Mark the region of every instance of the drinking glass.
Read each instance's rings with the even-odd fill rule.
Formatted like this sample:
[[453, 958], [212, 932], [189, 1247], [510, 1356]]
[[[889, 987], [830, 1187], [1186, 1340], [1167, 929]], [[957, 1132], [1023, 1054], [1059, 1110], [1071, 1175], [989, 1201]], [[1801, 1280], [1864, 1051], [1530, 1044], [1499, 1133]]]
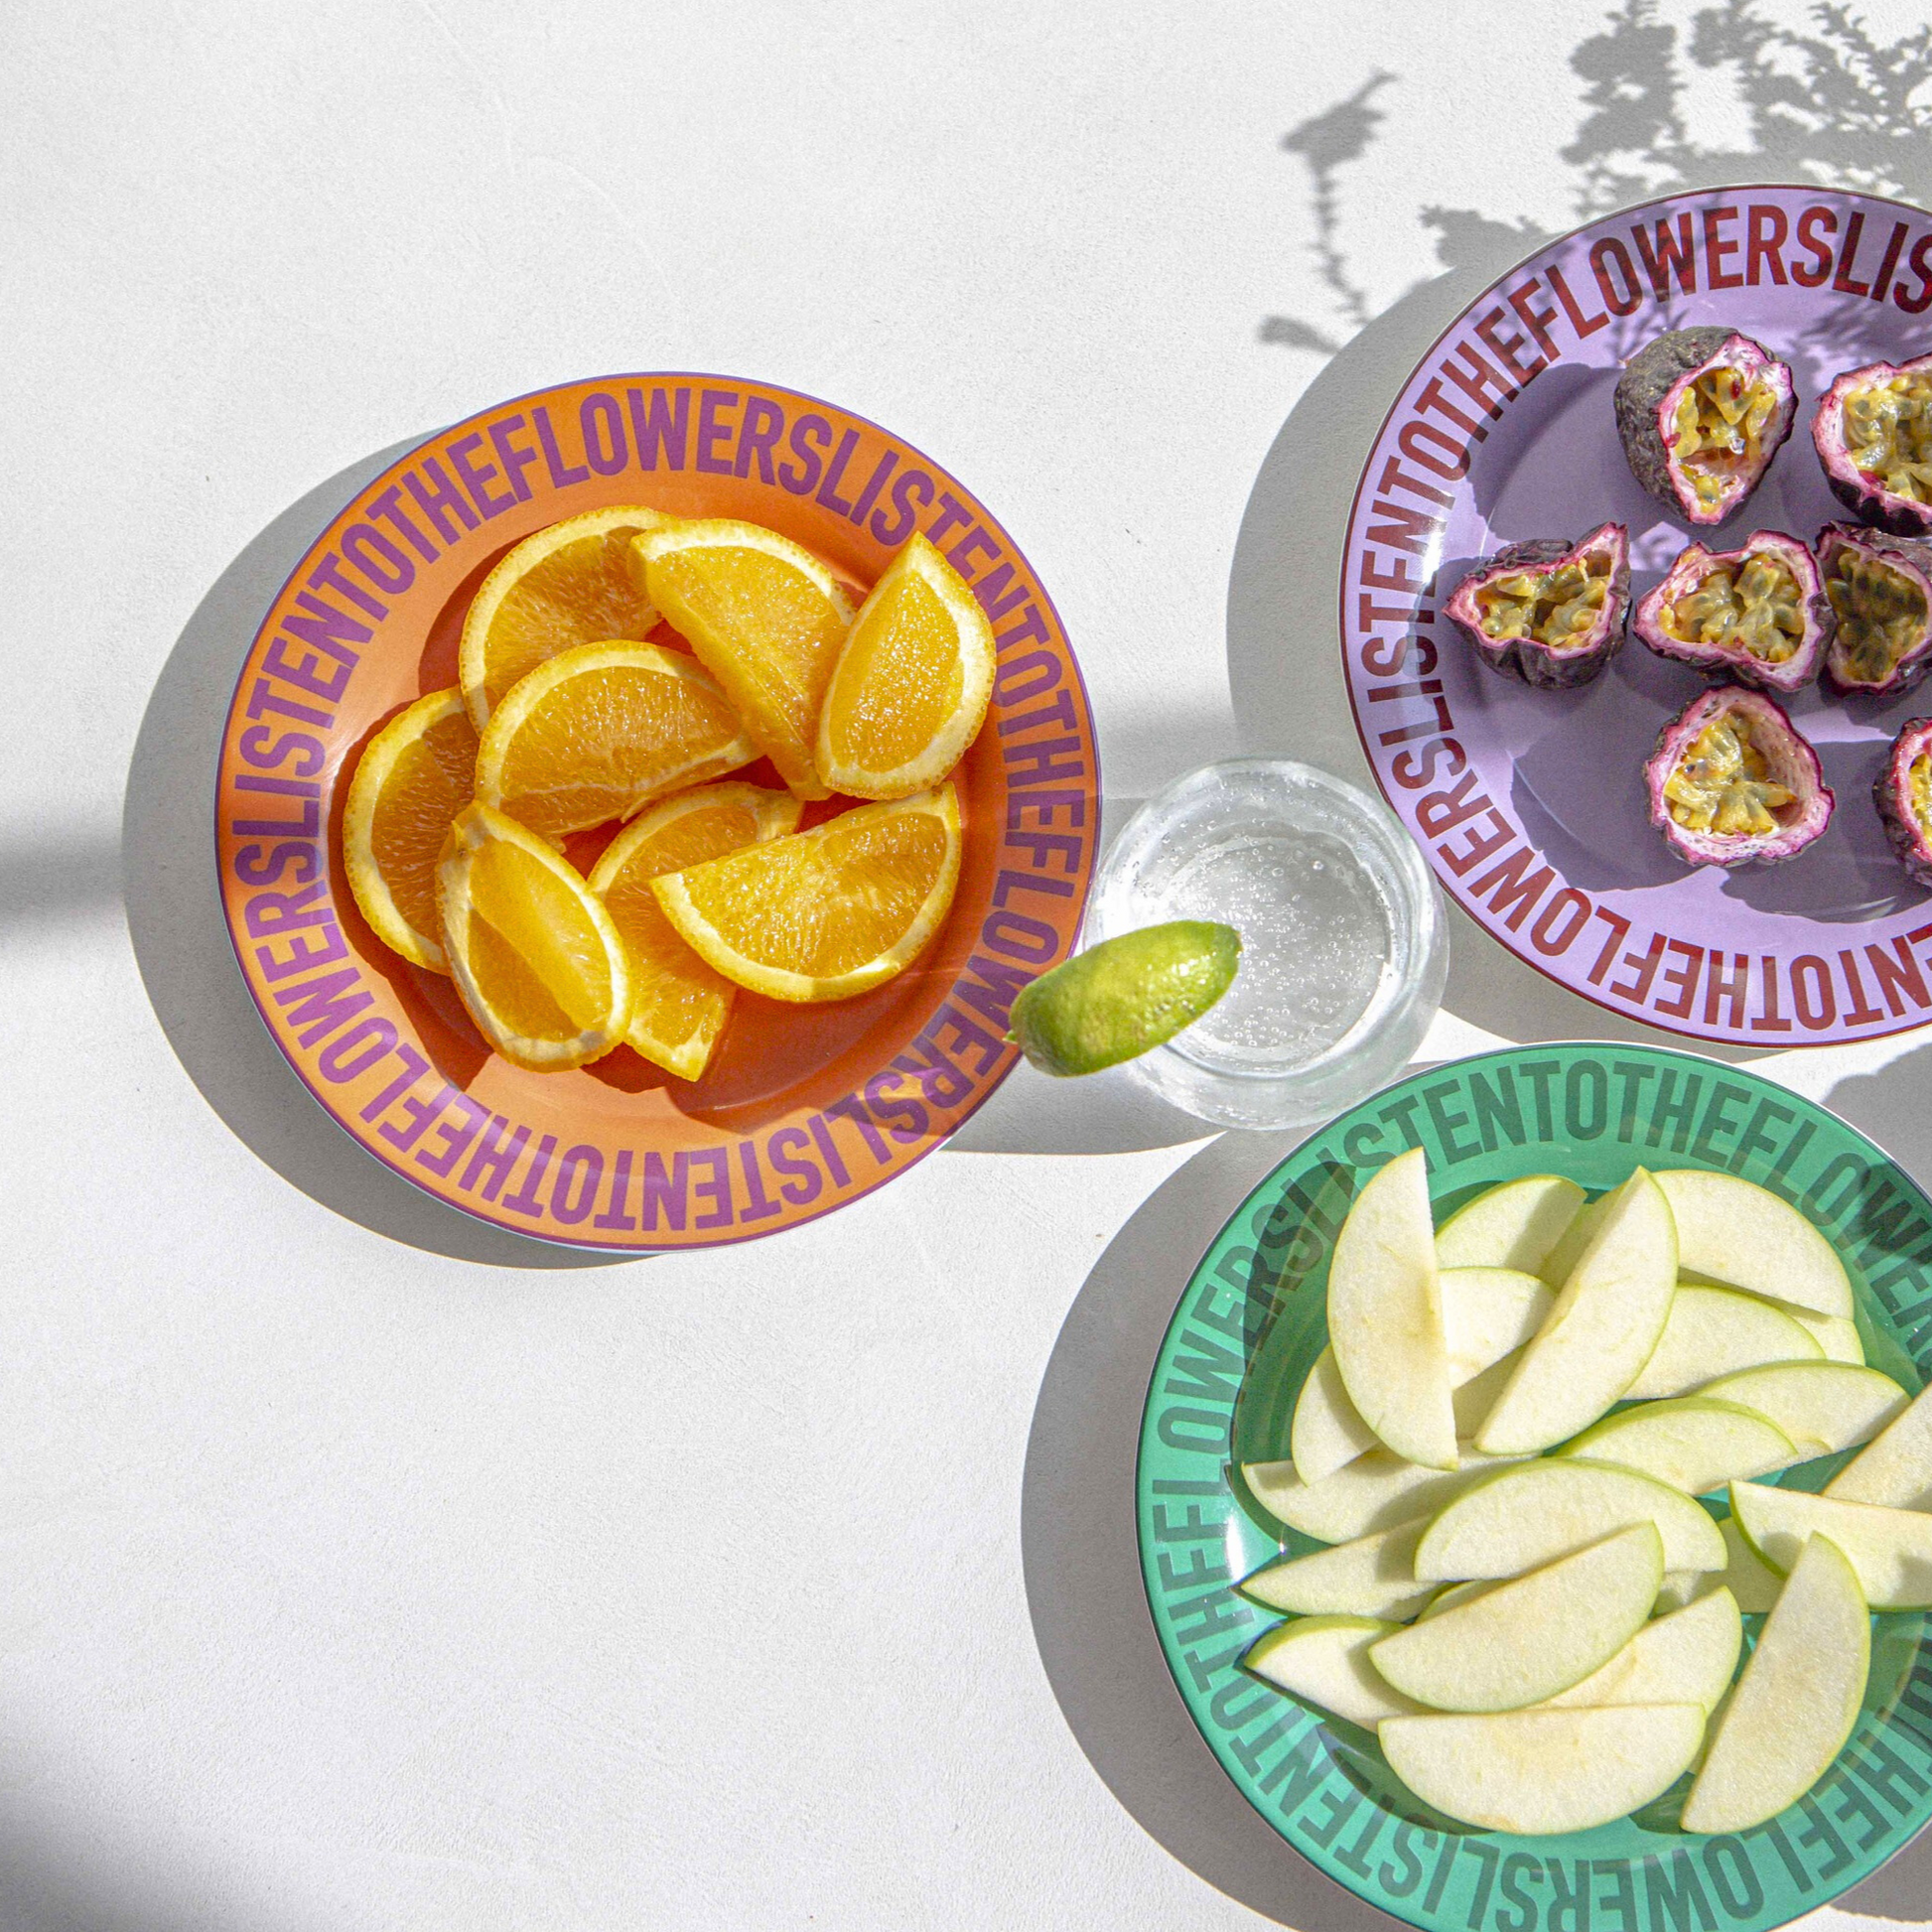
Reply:
[[1220, 920], [1241, 932], [1243, 948], [1234, 985], [1211, 1010], [1169, 1041], [1127, 1064], [1135, 1077], [1194, 1116], [1219, 1126], [1278, 1129], [1328, 1119], [1390, 1081], [1410, 1059], [1439, 1009], [1447, 972], [1449, 939], [1441, 895], [1417, 845], [1389, 810], [1358, 787], [1309, 765], [1286, 759], [1242, 759], [1207, 765], [1179, 779], [1144, 804], [1113, 843], [1096, 880], [1083, 937], [1090, 944], [1148, 925], [1181, 918]]

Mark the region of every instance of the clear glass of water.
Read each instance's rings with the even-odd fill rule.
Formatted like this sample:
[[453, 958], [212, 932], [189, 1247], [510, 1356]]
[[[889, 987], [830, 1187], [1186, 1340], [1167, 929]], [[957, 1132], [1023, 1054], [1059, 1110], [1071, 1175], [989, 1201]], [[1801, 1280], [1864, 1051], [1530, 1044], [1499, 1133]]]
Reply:
[[1447, 923], [1440, 894], [1418, 847], [1387, 807], [1355, 786], [1295, 760], [1248, 759], [1212, 764], [1188, 774], [1144, 804], [1114, 842], [1097, 879], [1083, 935], [1087, 944], [1174, 918], [1213, 919], [1236, 927], [1244, 942], [1236, 981], [1219, 1003], [1173, 1039], [1127, 1064], [1136, 1077], [1187, 1112], [1219, 1126], [1281, 1129], [1331, 1118], [1395, 1077], [1412, 1056], [1440, 1006], [1448, 965]]

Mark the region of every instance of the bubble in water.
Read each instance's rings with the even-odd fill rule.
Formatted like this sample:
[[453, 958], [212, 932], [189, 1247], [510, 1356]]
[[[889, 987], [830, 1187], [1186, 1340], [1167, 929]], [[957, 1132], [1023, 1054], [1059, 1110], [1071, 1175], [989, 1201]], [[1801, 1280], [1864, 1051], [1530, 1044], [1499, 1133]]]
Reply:
[[1232, 988], [1212, 1010], [1176, 1038], [1175, 1045], [1207, 1061], [1247, 1066], [1301, 1064], [1340, 1042], [1366, 1010], [1391, 966], [1392, 937], [1389, 911], [1375, 878], [1340, 841], [1313, 832], [1239, 832], [1193, 854], [1167, 883], [1154, 917], [1215, 919], [1234, 926], [1243, 936], [1240, 968]]

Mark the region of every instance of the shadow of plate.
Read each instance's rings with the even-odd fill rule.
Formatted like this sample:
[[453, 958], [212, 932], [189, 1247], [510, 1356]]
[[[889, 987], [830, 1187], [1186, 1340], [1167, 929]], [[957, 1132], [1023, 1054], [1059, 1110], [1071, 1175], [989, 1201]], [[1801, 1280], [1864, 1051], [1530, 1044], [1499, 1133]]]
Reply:
[[1069, 1727], [1098, 1774], [1133, 1817], [1167, 1851], [1221, 1891], [1278, 1923], [1332, 1932], [1388, 1932], [1397, 1922], [1348, 1892], [1296, 1854], [1248, 1804], [1218, 1765], [1188, 1716], [1164, 1662], [1146, 1602], [1137, 1553], [1133, 1481], [1143, 1401], [1159, 1346], [1177, 1297], [1211, 1232], [1301, 1136], [1228, 1133], [1177, 1169], [1123, 1227], [1086, 1280], [1065, 1320], [1047, 1366], [1030, 1434], [1023, 1487], [1023, 1562], [1031, 1616], [1042, 1665]]
[[304, 495], [259, 532], [222, 573], [194, 612], [165, 663], [145, 712], [131, 762], [122, 823], [123, 895], [137, 965], [163, 1032], [191, 1080], [224, 1123], [257, 1157], [312, 1199], [373, 1232], [416, 1248], [483, 1265], [542, 1269], [584, 1268], [635, 1259], [552, 1247], [471, 1219], [414, 1188], [366, 1154], [334, 1122], [289, 1067], [246, 992], [225, 930], [212, 856], [215, 775], [221, 733], [239, 666], [266, 610], [309, 546], [356, 491], [421, 440], [413, 438], [358, 461]]

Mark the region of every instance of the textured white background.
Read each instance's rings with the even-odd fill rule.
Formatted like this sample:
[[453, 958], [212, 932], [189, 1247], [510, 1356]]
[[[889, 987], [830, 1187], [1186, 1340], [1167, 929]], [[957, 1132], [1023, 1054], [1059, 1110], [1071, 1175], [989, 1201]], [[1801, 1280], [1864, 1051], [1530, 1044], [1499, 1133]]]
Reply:
[[[1363, 1925], [1222, 1788], [1149, 1657], [1124, 1525], [1141, 1379], [1186, 1266], [1279, 1145], [1219, 1141], [1104, 1080], [1073, 1094], [1017, 1076], [953, 1150], [833, 1220], [718, 1257], [552, 1269], [398, 1208], [409, 1246], [317, 1203], [347, 1186], [242, 1032], [219, 950], [189, 943], [207, 889], [197, 760], [263, 599], [368, 458], [500, 397], [593, 371], [665, 366], [745, 372], [835, 398], [926, 447], [994, 506], [1049, 584], [1088, 675], [1115, 804], [1235, 749], [1297, 751], [1354, 770], [1330, 665], [1333, 547], [1366, 435], [1434, 329], [1522, 245], [1495, 225], [1575, 220], [1595, 12], [1523, 0], [1376, 5], [975, 5], [66, 4], [8, 7], [0, 24], [0, 603], [7, 704], [0, 794], [7, 1221], [0, 1279], [0, 1927], [113, 1931], [1013, 1925]], [[1932, 1174], [1925, 1047], [1913, 1039], [1770, 1068], [1840, 1105]], [[1456, 983], [1432, 1051], [1604, 1027], [1461, 927]], [[1333, 164], [1332, 234], [1359, 306], [1320, 279], [1310, 147], [1280, 141], [1381, 72], [1379, 123]], [[1747, 149], [1755, 136], [1730, 75], [1685, 62], [1700, 149]], [[124, 793], [131, 918], [175, 1047], [157, 1023], [119, 898]], [[1432, 206], [1481, 211], [1436, 250]], [[1495, 48], [1534, 87], [1497, 97]], [[1895, 5], [1868, 10], [1880, 40], [1915, 24]]]

